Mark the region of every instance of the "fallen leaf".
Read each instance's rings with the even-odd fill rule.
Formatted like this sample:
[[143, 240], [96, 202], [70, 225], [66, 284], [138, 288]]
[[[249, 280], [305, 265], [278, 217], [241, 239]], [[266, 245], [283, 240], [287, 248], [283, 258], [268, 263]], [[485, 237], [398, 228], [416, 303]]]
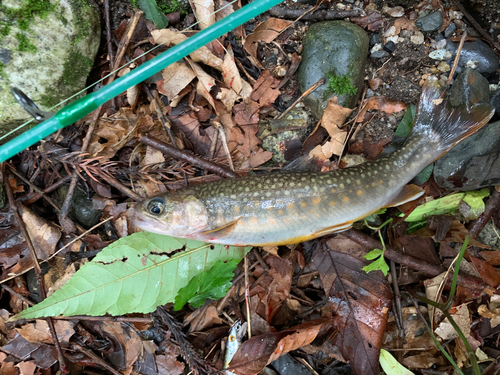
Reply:
[[[471, 331], [470, 324], [471, 326], [471, 320], [469, 316], [469, 311], [466, 303], [461, 305], [454, 308], [457, 311], [451, 314], [453, 319], [467, 339], [470, 335]], [[447, 318], [442, 322], [441, 322], [434, 332], [437, 335], [444, 340], [450, 340], [459, 337], [457, 332], [448, 320]]]
[[[51, 333], [46, 320], [37, 320], [33, 323], [24, 324], [21, 328], [16, 328], [16, 331], [20, 333], [25, 339], [32, 343], [53, 344]], [[54, 324], [58, 340], [63, 347], [67, 347], [70, 339], [75, 332], [73, 328], [76, 322], [72, 322], [63, 320], [55, 320]]]
[[360, 269], [368, 263], [363, 257], [366, 253], [364, 247], [339, 235], [335, 238], [329, 240], [325, 243], [318, 242], [311, 259], [319, 274], [333, 314], [333, 327], [337, 330], [338, 334], [332, 343], [338, 347], [343, 357], [350, 362], [354, 374], [373, 375], [379, 375], [378, 367], [379, 355], [392, 301], [392, 294], [386, 280], [380, 271], [375, 271], [368, 274]]
[[182, 62], [176, 62], [166, 67], [168, 68], [163, 69], [162, 74], [163, 80], [156, 83], [159, 90], [162, 94], [166, 95], [170, 101], [177, 99], [179, 94], [196, 76], [193, 70], [186, 64]]
[[416, 27], [414, 22], [409, 20], [405, 17], [401, 17], [396, 20], [394, 24], [396, 34], [394, 35], [399, 35], [401, 30], [404, 29], [412, 31], [418, 31], [420, 30]]
[[242, 89], [242, 80], [235, 62], [234, 59], [234, 54], [230, 44], [227, 49], [227, 52], [224, 58], [222, 69], [222, 74], [223, 80], [227, 87], [233, 90], [238, 95]]
[[189, 333], [196, 332], [201, 332], [215, 325], [219, 325], [223, 323], [218, 313], [216, 308], [213, 303], [197, 309], [185, 319], [185, 325], [190, 324]]
[[214, 101], [214, 99], [210, 93], [211, 89], [215, 86], [215, 79], [204, 71], [201, 66], [193, 62], [189, 62], [194, 71], [198, 79], [196, 87], [198, 93], [207, 100], [214, 109], [216, 108]]
[[442, 357], [435, 357], [430, 353], [426, 352], [420, 354], [403, 358], [403, 365], [409, 368], [418, 369], [427, 369], [433, 367], [433, 366], [444, 365], [444, 361]]
[[48, 259], [54, 252], [57, 244], [62, 234], [60, 230], [47, 222], [42, 218], [34, 213], [26, 207], [22, 205], [22, 217], [31, 240], [32, 241], [37, 253], [37, 257], [42, 260]]
[[494, 267], [485, 261], [481, 259], [477, 258], [473, 256], [470, 256], [471, 261], [474, 266], [484, 282], [491, 286], [491, 287], [496, 288], [500, 285], [500, 275]]
[[[187, 36], [181, 33], [166, 29], [156, 30], [151, 31], [152, 38], [155, 44], [162, 44], [168, 47], [179, 44], [180, 43], [187, 39]], [[206, 65], [210, 66], [220, 71], [222, 70], [223, 60], [214, 55], [206, 46], [203, 46], [198, 49], [190, 54], [189, 55], [194, 62], [202, 62]]]
[[253, 87], [253, 91], [250, 97], [252, 101], [258, 102], [261, 107], [267, 106], [271, 106], [280, 94], [280, 91], [276, 88], [279, 84], [279, 80], [273, 77], [268, 70], [264, 70], [261, 74], [256, 82]]
[[366, 100], [357, 116], [357, 122], [362, 122], [368, 110], [376, 109], [384, 112], [388, 114], [404, 110], [407, 106], [404, 102], [393, 99], [387, 98], [384, 96], [379, 96], [377, 97], [373, 97], [367, 100]]
[[173, 119], [171, 120], [176, 127], [183, 132], [186, 137], [192, 145], [195, 153], [204, 157], [210, 157], [210, 149], [212, 141], [205, 131], [201, 126], [194, 114], [191, 112], [187, 114]]
[[190, 0], [190, 4], [199, 23], [198, 25], [201, 31], [208, 27], [215, 23], [215, 8], [213, 0]]
[[269, 43], [273, 41], [283, 30], [291, 24], [291, 22], [285, 20], [274, 18], [269, 18], [268, 20], [262, 23], [254, 29], [254, 32], [248, 36], [244, 44], [244, 48], [250, 55], [253, 59], [252, 63], [255, 65], [262, 66], [258, 61], [257, 54], [257, 50], [258, 46], [257, 42], [262, 42]]
[[345, 108], [337, 104], [337, 97], [329, 99], [327, 105], [323, 114], [321, 123], [323, 127], [327, 130], [328, 134], [332, 137], [341, 132], [346, 132], [341, 129], [345, 121], [349, 116], [352, 113], [353, 109]]
[[374, 31], [381, 27], [383, 24], [383, 19], [381, 14], [377, 12], [373, 11], [369, 11], [366, 16], [360, 17], [351, 17], [350, 20], [357, 25], [370, 31]]

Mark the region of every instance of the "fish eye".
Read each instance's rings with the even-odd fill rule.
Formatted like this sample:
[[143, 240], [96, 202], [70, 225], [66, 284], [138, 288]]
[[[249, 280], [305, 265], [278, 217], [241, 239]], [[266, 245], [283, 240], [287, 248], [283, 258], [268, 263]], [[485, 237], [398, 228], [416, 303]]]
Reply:
[[164, 211], [165, 205], [163, 199], [159, 198], [154, 198], [148, 203], [147, 207], [147, 211], [153, 215], [160, 215]]

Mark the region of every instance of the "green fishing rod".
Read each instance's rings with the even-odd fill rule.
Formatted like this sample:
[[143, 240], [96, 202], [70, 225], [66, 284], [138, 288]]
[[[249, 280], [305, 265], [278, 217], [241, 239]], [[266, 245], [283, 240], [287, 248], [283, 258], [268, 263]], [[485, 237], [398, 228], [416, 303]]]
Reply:
[[129, 88], [140, 83], [155, 74], [215, 39], [230, 31], [280, 3], [283, 0], [256, 0], [224, 18], [207, 28], [190, 37], [181, 43], [171, 48], [122, 77], [103, 87], [97, 91], [77, 100], [61, 109], [55, 115], [13, 139], [0, 147], [0, 162], [5, 161], [44, 138], [64, 127], [72, 124], [108, 101], [124, 92]]

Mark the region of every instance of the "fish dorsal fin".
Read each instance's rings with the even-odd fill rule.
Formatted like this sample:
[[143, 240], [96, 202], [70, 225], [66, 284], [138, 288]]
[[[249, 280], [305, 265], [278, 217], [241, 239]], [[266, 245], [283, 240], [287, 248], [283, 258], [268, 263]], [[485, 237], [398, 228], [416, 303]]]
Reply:
[[418, 198], [424, 194], [424, 190], [418, 186], [413, 184], [404, 186], [402, 190], [394, 197], [387, 203], [386, 203], [384, 207], [395, 207], [414, 200]]
[[227, 235], [232, 232], [232, 231], [236, 226], [241, 218], [242, 217], [240, 217], [235, 220], [231, 222], [220, 227], [215, 228], [207, 231], [202, 232], [201, 235], [206, 236], [210, 236], [212, 240], [213, 239], [219, 238]]

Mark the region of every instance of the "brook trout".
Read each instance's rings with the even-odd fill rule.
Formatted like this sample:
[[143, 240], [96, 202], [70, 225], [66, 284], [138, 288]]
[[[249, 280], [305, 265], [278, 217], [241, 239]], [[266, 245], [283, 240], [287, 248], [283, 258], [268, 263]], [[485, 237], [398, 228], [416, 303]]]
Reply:
[[351, 228], [353, 223], [385, 207], [393, 207], [415, 199], [423, 194], [423, 190], [414, 185], [405, 185], [425, 167], [443, 155], [461, 141], [477, 131], [487, 123], [494, 113], [492, 107], [486, 104], [475, 105], [468, 110], [451, 108], [443, 94], [443, 87], [434, 81], [425, 84], [418, 106], [412, 133], [402, 148], [385, 157], [349, 168], [323, 173], [307, 172], [281, 173], [221, 180], [180, 189], [174, 192], [147, 199], [136, 206], [135, 224], [143, 230], [168, 235], [230, 245], [244, 245], [265, 246], [297, 243]]

